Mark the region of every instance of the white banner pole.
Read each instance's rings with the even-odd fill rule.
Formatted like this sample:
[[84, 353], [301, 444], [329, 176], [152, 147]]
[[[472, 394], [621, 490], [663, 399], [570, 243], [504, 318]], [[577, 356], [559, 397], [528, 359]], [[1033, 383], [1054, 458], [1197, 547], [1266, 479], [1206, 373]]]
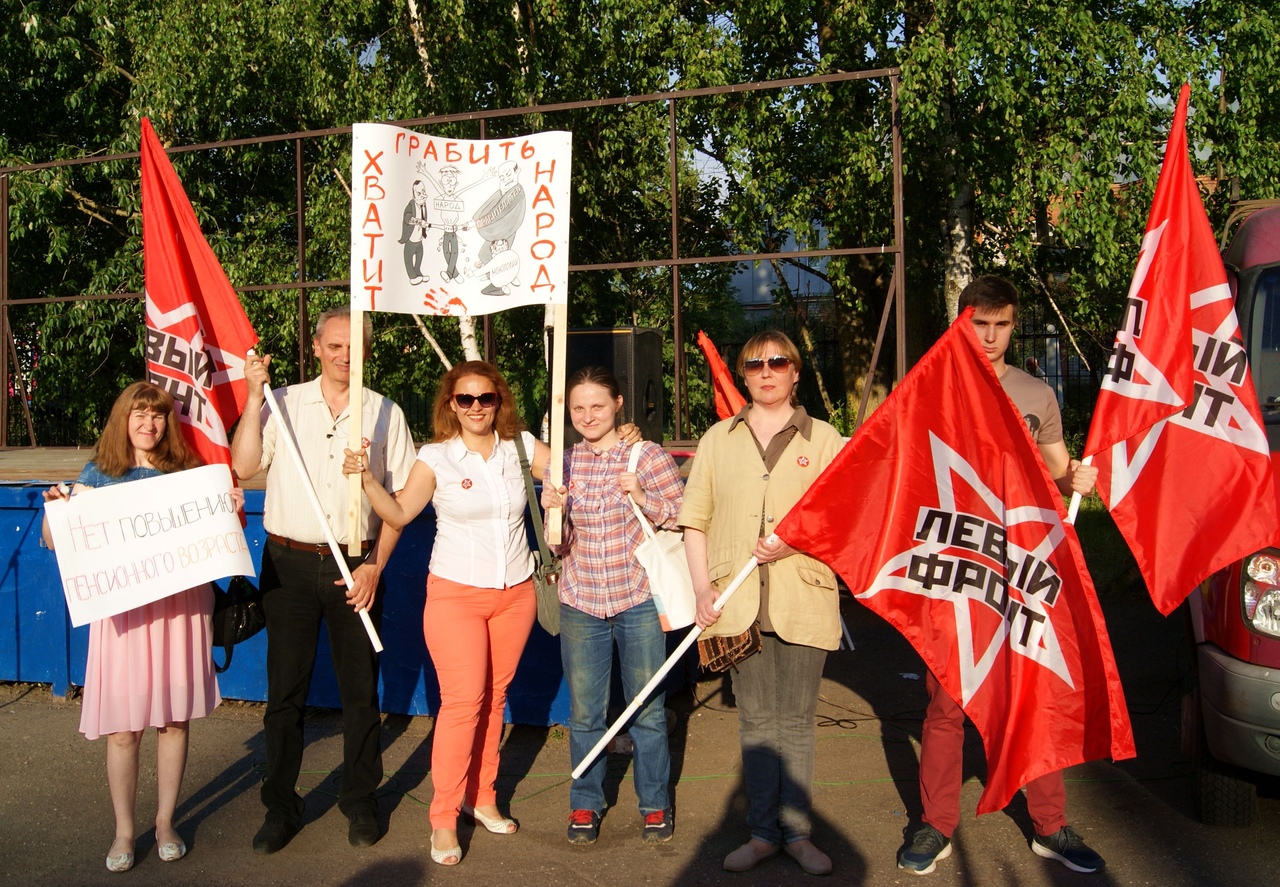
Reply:
[[[572, 772], [573, 779], [580, 778], [628, 720], [636, 713], [669, 672], [701, 635], [703, 629], [695, 625], [684, 639], [580, 763]], [[752, 557], [713, 604], [715, 610], [719, 611], [758, 565], [757, 559]]]
[[[565, 397], [567, 350], [567, 303], [553, 305], [553, 347], [551, 372], [550, 443], [549, 483], [558, 490], [563, 484], [563, 472]], [[561, 544], [563, 536], [563, 508], [557, 507], [545, 510], [544, 521], [546, 540], [549, 545]]]
[[[353, 308], [349, 313], [350, 325], [349, 354], [349, 413], [348, 440], [355, 449], [360, 449], [363, 442], [363, 406], [364, 312]], [[348, 496], [347, 523], [349, 540], [347, 548], [349, 556], [356, 557], [362, 553], [362, 543], [361, 512], [363, 497], [360, 474], [353, 474], [348, 477]], [[352, 581], [347, 578], [349, 587]]]

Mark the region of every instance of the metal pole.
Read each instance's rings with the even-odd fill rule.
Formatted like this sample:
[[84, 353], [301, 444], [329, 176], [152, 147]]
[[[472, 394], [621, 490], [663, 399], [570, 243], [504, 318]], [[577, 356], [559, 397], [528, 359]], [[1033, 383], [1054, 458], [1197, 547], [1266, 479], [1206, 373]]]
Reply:
[[[0, 173], [0, 325], [7, 334], [8, 322], [8, 275], [9, 256], [8, 252], [9, 240], [9, 175]], [[9, 378], [7, 359], [0, 359], [0, 447], [8, 446], [8, 399], [7, 395]]]
[[33, 447], [37, 446], [29, 402], [28, 388], [23, 376], [15, 341], [9, 319], [7, 304], [4, 308], [4, 328], [9, 352], [13, 362], [13, 386], [15, 394], [19, 397], [22, 405], [29, 439], [29, 446]]
[[[306, 280], [305, 257], [306, 252], [305, 229], [305, 203], [303, 149], [303, 141], [299, 137], [295, 142], [295, 197], [297, 217], [297, 275], [300, 283]], [[309, 344], [311, 339], [309, 328], [308, 308], [305, 288], [299, 288], [297, 292], [298, 334], [298, 374], [300, 383], [307, 381], [310, 373]]]
[[[673, 423], [674, 439], [687, 440], [687, 395], [685, 381], [684, 339], [679, 265], [673, 264], [671, 268], [673, 317]], [[679, 219], [678, 152], [675, 104], [675, 99], [668, 100], [669, 158], [671, 185], [671, 250], [673, 262], [680, 259], [679, 244]]]
[[888, 320], [898, 287], [898, 280], [902, 271], [900, 263], [893, 270], [889, 291], [886, 296], [868, 370], [864, 380], [863, 390], [853, 429], [855, 433], [865, 420], [876, 370], [885, 335]]
[[895, 298], [897, 362], [896, 367], [896, 379], [899, 383], [907, 373], [906, 336], [905, 271], [904, 251], [905, 247], [903, 165], [902, 156], [901, 115], [898, 100], [900, 74], [895, 72], [889, 76], [891, 91], [891, 111], [894, 201], [894, 247], [895, 273], [893, 278], [896, 283]]

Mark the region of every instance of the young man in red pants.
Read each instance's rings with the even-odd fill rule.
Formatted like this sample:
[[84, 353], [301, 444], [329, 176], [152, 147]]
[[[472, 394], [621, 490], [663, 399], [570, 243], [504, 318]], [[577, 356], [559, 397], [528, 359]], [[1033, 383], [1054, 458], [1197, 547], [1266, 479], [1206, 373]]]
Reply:
[[[1005, 391], [1024, 418], [1043, 458], [1062, 495], [1092, 492], [1098, 470], [1070, 458], [1063, 439], [1060, 413], [1054, 392], [1046, 383], [1006, 363], [1005, 356], [1017, 318], [1018, 296], [1015, 286], [1000, 277], [984, 276], [970, 283], [960, 295], [960, 310], [973, 306], [972, 321], [981, 343]], [[929, 702], [922, 731], [919, 778], [924, 822], [898, 854], [898, 867], [921, 875], [933, 872], [938, 861], [951, 855], [951, 837], [959, 822], [965, 713], [943, 689], [931, 671], [925, 676]], [[1074, 871], [1089, 873], [1102, 869], [1105, 861], [1068, 825], [1065, 813], [1065, 785], [1061, 771], [1055, 771], [1025, 785], [1027, 805], [1035, 833], [1030, 846], [1037, 855], [1057, 860]]]

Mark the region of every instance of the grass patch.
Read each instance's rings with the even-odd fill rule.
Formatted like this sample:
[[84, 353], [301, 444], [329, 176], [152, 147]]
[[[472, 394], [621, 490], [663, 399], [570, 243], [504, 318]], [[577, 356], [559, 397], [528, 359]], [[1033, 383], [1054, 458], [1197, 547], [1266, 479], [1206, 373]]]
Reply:
[[1089, 570], [1099, 595], [1117, 596], [1124, 595], [1146, 596], [1147, 592], [1130, 549], [1100, 499], [1095, 494], [1082, 502], [1075, 525]]

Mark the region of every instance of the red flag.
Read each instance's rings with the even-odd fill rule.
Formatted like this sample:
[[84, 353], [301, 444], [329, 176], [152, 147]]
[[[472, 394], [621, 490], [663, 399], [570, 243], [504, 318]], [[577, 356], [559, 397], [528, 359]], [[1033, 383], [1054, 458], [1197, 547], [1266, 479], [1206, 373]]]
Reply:
[[1134, 554], [1157, 609], [1168, 615], [1207, 575], [1271, 543], [1278, 533], [1269, 448], [1226, 275], [1192, 172], [1187, 149], [1185, 123], [1189, 87], [1183, 85], [1137, 267], [1085, 447], [1099, 468], [1098, 490]]
[[697, 334], [697, 344], [703, 352], [711, 372], [715, 403], [718, 418], [723, 419], [736, 415], [747, 402], [734, 383], [732, 373], [724, 362], [714, 344], [701, 329]]
[[1042, 775], [1092, 759], [1133, 757], [1134, 742], [1121, 686], [1101, 611], [1073, 527], [1065, 523], [1062, 501], [1018, 412], [1005, 394], [973, 331], [969, 308], [869, 419], [775, 530], [782, 540], [832, 566], [861, 601], [902, 632], [980, 731], [987, 753], [988, 777], [978, 813], [1002, 809], [1021, 786]]
[[237, 420], [245, 404], [244, 358], [258, 339], [222, 267], [201, 232], [193, 208], [148, 119], [141, 120], [141, 160], [144, 268], [147, 331], [146, 350], [148, 378], [174, 395], [184, 436], [205, 463], [231, 463], [226, 429]]

